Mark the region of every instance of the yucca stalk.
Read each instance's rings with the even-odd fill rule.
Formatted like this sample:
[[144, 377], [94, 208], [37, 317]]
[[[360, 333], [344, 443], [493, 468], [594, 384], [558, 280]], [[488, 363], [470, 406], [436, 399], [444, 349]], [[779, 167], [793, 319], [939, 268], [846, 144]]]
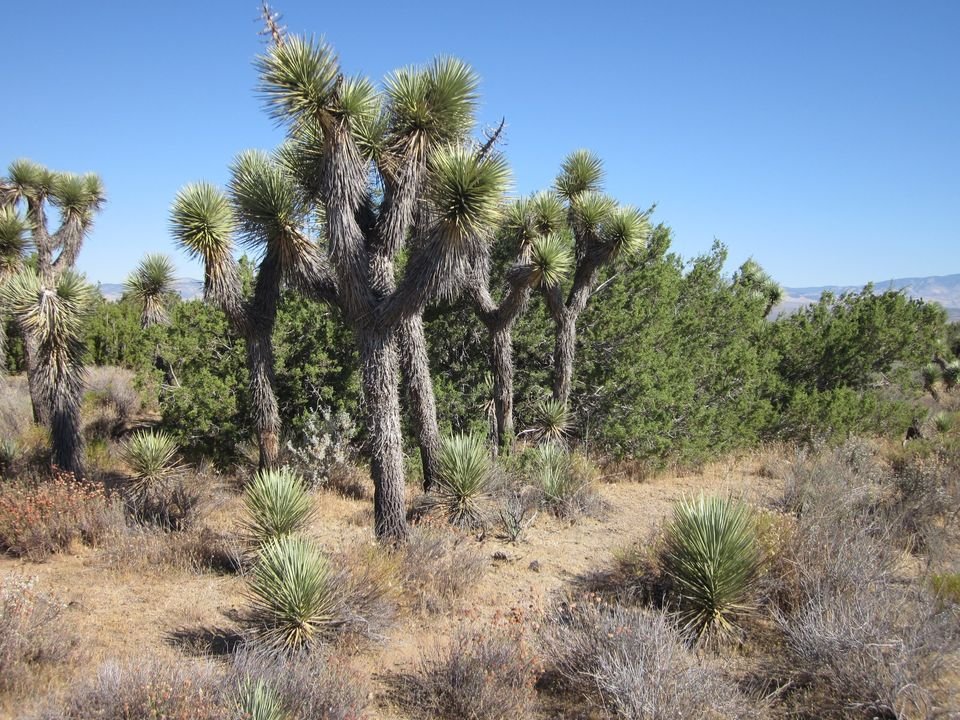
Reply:
[[84, 384], [82, 325], [95, 297], [95, 289], [71, 271], [64, 272], [53, 287], [46, 287], [37, 273], [30, 269], [25, 269], [9, 279], [0, 292], [2, 303], [17, 320], [36, 352], [33, 375], [39, 394], [39, 401], [50, 410], [50, 426], [53, 449], [53, 464], [80, 477], [83, 473], [83, 440], [80, 430], [80, 409]]
[[462, 527], [472, 527], [484, 523], [482, 502], [489, 494], [491, 467], [490, 453], [482, 438], [474, 435], [457, 434], [443, 439], [439, 461], [439, 480], [434, 492], [434, 504], [452, 524]]
[[167, 256], [159, 254], [147, 254], [125, 283], [125, 290], [141, 307], [141, 326], [145, 328], [169, 322], [168, 308], [174, 289], [174, 266]]
[[290, 535], [304, 528], [314, 516], [313, 500], [307, 491], [300, 476], [288, 468], [260, 470], [244, 491], [244, 503], [247, 516], [244, 521], [245, 529], [256, 545], [261, 546], [270, 541], [285, 535]]
[[146, 430], [135, 433], [121, 446], [120, 455], [130, 472], [127, 490], [133, 500], [141, 502], [154, 491], [161, 489], [179, 472], [178, 454], [179, 448], [173, 437], [163, 431]]
[[287, 717], [281, 700], [275, 689], [262, 679], [254, 679], [248, 678], [238, 687], [237, 698], [237, 710], [242, 720], [283, 720]]
[[247, 593], [252, 605], [251, 617], [255, 642], [265, 650], [279, 654], [285, 654], [315, 647], [329, 633], [342, 624], [341, 602], [333, 571], [324, 555], [311, 541], [296, 536], [284, 535], [268, 542], [260, 548], [258, 559], [250, 575]]
[[698, 499], [682, 500], [675, 505], [672, 521], [666, 531], [666, 544], [663, 553], [664, 569], [674, 584], [678, 615], [685, 629], [700, 637], [710, 634], [729, 635], [737, 632], [736, 617], [750, 609], [749, 596], [757, 577], [761, 560], [753, 513], [745, 503], [731, 498], [707, 497], [701, 495]]

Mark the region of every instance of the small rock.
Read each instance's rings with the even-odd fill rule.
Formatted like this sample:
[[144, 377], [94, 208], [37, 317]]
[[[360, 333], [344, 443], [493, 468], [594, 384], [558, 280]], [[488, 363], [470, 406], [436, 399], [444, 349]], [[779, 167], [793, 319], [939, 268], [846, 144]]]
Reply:
[[528, 567], [531, 571], [540, 573], [541, 567], [539, 561], [535, 560], [531, 561]]

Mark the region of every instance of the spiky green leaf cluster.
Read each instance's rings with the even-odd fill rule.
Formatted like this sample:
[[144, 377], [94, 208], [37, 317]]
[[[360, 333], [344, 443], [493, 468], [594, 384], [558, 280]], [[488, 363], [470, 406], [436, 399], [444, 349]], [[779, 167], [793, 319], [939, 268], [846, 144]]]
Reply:
[[52, 201], [66, 216], [73, 216], [83, 220], [88, 220], [94, 211], [102, 205], [105, 199], [105, 194], [102, 182], [98, 175], [91, 173], [82, 174], [64, 173], [53, 173], [49, 193]]
[[0, 211], [0, 280], [20, 269], [24, 256], [30, 247], [29, 233], [31, 228], [30, 223], [18, 213], [13, 206], [1, 206]]
[[282, 44], [272, 44], [267, 53], [257, 59], [255, 64], [260, 76], [259, 90], [269, 113], [277, 122], [287, 124], [315, 119], [332, 110], [331, 103], [340, 71], [337, 59], [331, 47], [321, 40], [297, 36], [287, 36]]
[[960, 360], [954, 360], [947, 364], [943, 370], [942, 375], [945, 385], [948, 390], [951, 390], [960, 384]]
[[229, 258], [232, 247], [231, 237], [234, 227], [234, 218], [229, 199], [220, 189], [208, 183], [202, 182], [187, 185], [178, 192], [171, 211], [171, 224], [173, 233], [178, 244], [193, 258], [202, 258], [208, 265], [217, 265]]
[[280, 696], [272, 686], [260, 678], [254, 679], [248, 678], [238, 687], [237, 700], [237, 710], [242, 720], [283, 720], [287, 717]]
[[616, 254], [632, 254], [641, 250], [644, 246], [650, 233], [649, 221], [646, 214], [631, 206], [619, 206], [608, 215], [602, 229], [602, 242]]
[[580, 486], [572, 472], [570, 457], [566, 449], [554, 442], [547, 442], [537, 446], [535, 461], [535, 472], [547, 504], [560, 506], [571, 501], [573, 497], [579, 490]]
[[565, 158], [561, 166], [561, 171], [555, 183], [557, 193], [565, 200], [570, 201], [587, 192], [598, 192], [602, 186], [604, 173], [602, 162], [599, 157], [587, 150], [581, 149], [572, 153]]
[[252, 606], [251, 618], [256, 642], [262, 649], [279, 654], [286, 654], [315, 647], [328, 632], [343, 624], [341, 591], [337, 584], [334, 572], [323, 553], [311, 541], [296, 536], [284, 535], [267, 542], [260, 550], [258, 560], [251, 573], [247, 592]]
[[551, 234], [537, 238], [532, 245], [530, 255], [530, 263], [534, 269], [533, 285], [551, 287], [560, 284], [570, 273], [574, 263], [574, 256], [568, 240], [560, 234]]
[[709, 633], [731, 634], [736, 630], [735, 620], [737, 615], [749, 609], [749, 596], [758, 575], [761, 559], [753, 513], [745, 503], [731, 498], [701, 496], [697, 499], [680, 501], [674, 508], [673, 519], [667, 529], [663, 557], [664, 569], [674, 584], [679, 617], [685, 628], [699, 636]]
[[434, 496], [435, 504], [452, 524], [465, 527], [480, 524], [483, 519], [481, 501], [489, 495], [490, 476], [492, 467], [490, 453], [483, 439], [476, 435], [456, 434], [443, 439], [438, 462], [438, 483]]
[[574, 223], [583, 232], [599, 238], [603, 231], [604, 226], [611, 220], [616, 208], [616, 202], [608, 196], [594, 191], [586, 191], [575, 196], [571, 203], [571, 207]]
[[546, 441], [561, 445], [565, 442], [572, 425], [572, 418], [569, 408], [563, 401], [553, 398], [549, 398], [539, 402], [536, 409], [537, 420], [533, 430], [537, 439]]
[[141, 306], [141, 325], [145, 327], [168, 322], [167, 306], [174, 287], [174, 267], [170, 258], [162, 254], [148, 254], [143, 258], [135, 271], [130, 275], [125, 284], [125, 291]]
[[146, 430], [136, 433], [121, 446], [120, 456], [130, 470], [130, 476], [127, 489], [134, 498], [143, 498], [173, 477], [179, 470], [177, 455], [179, 448], [173, 437], [163, 431]]
[[530, 201], [529, 210], [532, 216], [532, 222], [538, 234], [543, 235], [560, 232], [566, 227], [567, 219], [567, 211], [561, 199], [556, 193], [542, 191], [533, 195]]
[[53, 173], [37, 163], [27, 159], [19, 159], [12, 162], [8, 170], [8, 176], [14, 189], [14, 199], [29, 198], [36, 199], [44, 197], [48, 194], [54, 181]]
[[508, 165], [502, 157], [496, 155], [480, 157], [478, 153], [459, 146], [447, 146], [434, 153], [429, 160], [429, 197], [439, 223], [450, 231], [462, 236], [483, 236], [496, 226], [501, 214], [503, 195], [507, 188], [510, 176]]
[[34, 333], [41, 344], [51, 343], [64, 349], [72, 343], [79, 342], [82, 331], [82, 324], [96, 296], [96, 290], [80, 275], [72, 271], [63, 272], [54, 288], [45, 287], [37, 273], [31, 269], [24, 269], [9, 279], [2, 289], [2, 303], [21, 323], [28, 332]]
[[231, 166], [232, 175], [229, 186], [236, 215], [243, 238], [248, 247], [260, 249], [272, 244], [285, 255], [296, 250], [288, 247], [291, 243], [295, 244], [300, 237], [300, 229], [308, 208], [296, 186], [293, 177], [271, 156], [261, 151], [249, 150], [240, 154]]
[[247, 532], [257, 545], [262, 545], [279, 537], [292, 534], [304, 528], [310, 521], [314, 514], [313, 502], [300, 476], [288, 468], [260, 470], [244, 491], [244, 503], [246, 514], [244, 525]]

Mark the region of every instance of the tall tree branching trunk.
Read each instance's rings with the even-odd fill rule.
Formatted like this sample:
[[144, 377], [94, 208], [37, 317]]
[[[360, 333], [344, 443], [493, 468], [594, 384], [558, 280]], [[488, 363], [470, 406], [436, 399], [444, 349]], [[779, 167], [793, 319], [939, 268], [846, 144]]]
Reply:
[[431, 490], [437, 482], [437, 464], [441, 444], [437, 416], [436, 404], [430, 372], [428, 351], [422, 318], [419, 314], [406, 320], [401, 324], [399, 338], [401, 365], [406, 382], [410, 413], [420, 452], [423, 471], [423, 487], [425, 491]]

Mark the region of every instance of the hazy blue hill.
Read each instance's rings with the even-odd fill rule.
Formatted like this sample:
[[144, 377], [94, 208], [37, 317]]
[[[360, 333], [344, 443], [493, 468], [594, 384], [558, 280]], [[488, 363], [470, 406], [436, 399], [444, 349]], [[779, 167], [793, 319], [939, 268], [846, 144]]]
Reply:
[[[175, 282], [175, 289], [183, 299], [194, 299], [202, 297], [203, 289], [203, 283], [201, 280], [187, 279], [180, 279]], [[102, 295], [109, 300], [116, 300], [120, 298], [124, 291], [124, 287], [122, 283], [100, 283], [99, 288]]]

